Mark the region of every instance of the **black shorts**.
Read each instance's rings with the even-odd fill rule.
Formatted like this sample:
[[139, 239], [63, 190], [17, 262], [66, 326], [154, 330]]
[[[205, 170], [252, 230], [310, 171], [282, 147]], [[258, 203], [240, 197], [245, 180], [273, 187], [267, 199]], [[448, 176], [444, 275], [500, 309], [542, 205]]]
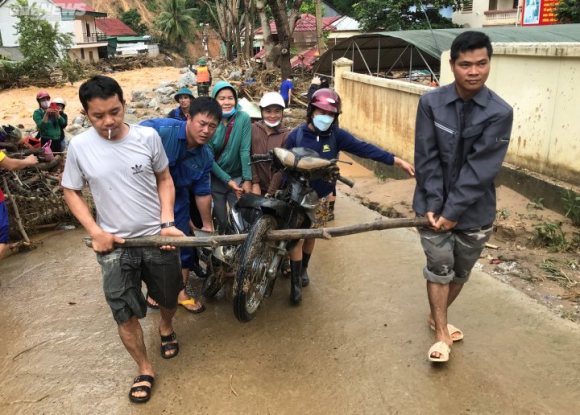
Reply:
[[119, 248], [107, 254], [97, 254], [97, 259], [102, 269], [104, 291], [106, 300], [110, 307], [115, 321], [119, 324], [126, 322], [133, 316], [140, 318], [145, 317], [147, 310], [147, 304], [141, 290], [143, 280], [147, 286], [148, 294], [163, 308], [172, 309], [177, 306], [177, 297], [183, 286], [181, 270], [180, 254], [179, 250], [162, 250], [156, 247], [149, 248]]

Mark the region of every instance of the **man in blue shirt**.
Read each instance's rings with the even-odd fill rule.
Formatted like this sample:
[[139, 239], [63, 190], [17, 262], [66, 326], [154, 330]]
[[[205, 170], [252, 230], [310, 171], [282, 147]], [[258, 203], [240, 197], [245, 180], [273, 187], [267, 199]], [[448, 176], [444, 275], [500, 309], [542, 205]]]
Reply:
[[285, 108], [288, 108], [291, 103], [292, 95], [292, 91], [294, 88], [293, 81], [292, 77], [288, 77], [285, 81], [282, 82], [279, 93], [281, 94], [284, 100], [285, 104]]
[[[221, 121], [222, 111], [220, 106], [214, 99], [207, 97], [200, 97], [192, 102], [187, 115], [187, 121], [180, 121], [175, 119], [161, 118], [144, 121], [141, 125], [155, 129], [160, 136], [169, 161], [170, 172], [175, 186], [175, 215], [176, 227], [184, 233], [190, 236], [190, 190], [195, 196], [195, 201], [200, 213], [203, 225], [202, 229], [206, 231], [213, 231], [211, 212], [211, 193], [210, 178], [214, 157], [212, 152], [206, 144], [212, 137]], [[190, 268], [198, 264], [197, 254], [194, 247], [181, 248], [182, 273], [184, 284], [184, 288], [179, 294], [177, 303], [192, 313], [201, 313], [206, 308], [201, 304], [197, 304], [195, 300], [188, 295], [185, 289]], [[150, 305], [154, 305], [148, 297]]]

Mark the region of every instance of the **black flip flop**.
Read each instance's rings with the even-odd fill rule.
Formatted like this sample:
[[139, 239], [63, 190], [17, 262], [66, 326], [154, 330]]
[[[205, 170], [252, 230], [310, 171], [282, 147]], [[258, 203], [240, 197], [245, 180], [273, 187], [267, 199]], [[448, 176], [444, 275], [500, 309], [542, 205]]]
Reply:
[[[161, 335], [161, 342], [166, 344], [161, 346], [161, 356], [165, 359], [169, 359], [173, 358], [177, 356], [179, 352], [179, 343], [166, 343], [171, 342], [176, 340], [176, 336], [175, 331], [169, 335], [165, 336]], [[166, 353], [175, 349], [175, 353], [171, 355], [167, 355]]]
[[149, 302], [149, 298], [148, 292], [147, 292], [145, 296], [147, 304], [147, 307], [154, 310], [158, 310], [159, 308], [159, 306], [158, 305], [154, 305]]
[[[140, 375], [135, 378], [133, 384], [144, 382], [148, 382], [152, 385], [150, 387], [145, 385], [137, 386], [133, 386], [129, 392], [129, 396], [130, 400], [136, 403], [143, 403], [147, 402], [151, 398], [152, 390], [154, 383], [154, 377], [149, 375]], [[141, 397], [136, 397], [132, 394], [136, 392], [146, 392], [148, 395]]]

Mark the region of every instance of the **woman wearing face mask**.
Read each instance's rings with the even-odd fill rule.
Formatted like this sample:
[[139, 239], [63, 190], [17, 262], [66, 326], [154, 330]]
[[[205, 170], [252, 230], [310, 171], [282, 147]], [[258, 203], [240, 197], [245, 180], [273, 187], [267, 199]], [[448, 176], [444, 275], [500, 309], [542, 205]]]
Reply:
[[[324, 159], [335, 159], [340, 151], [350, 153], [362, 158], [367, 158], [390, 165], [396, 165], [410, 176], [414, 176], [414, 166], [394, 155], [371, 144], [359, 140], [345, 130], [336, 127], [337, 120], [341, 110], [341, 100], [339, 96], [334, 90], [324, 88], [316, 91], [312, 96], [307, 111], [307, 122], [293, 130], [288, 137], [286, 148], [303, 147], [314, 150]], [[292, 285], [290, 298], [293, 303], [301, 302], [301, 287], [307, 286], [310, 282], [307, 270], [316, 239], [306, 239], [295, 246], [290, 252]], [[311, 181], [311, 186], [317, 193], [320, 199], [317, 215], [312, 227], [317, 228], [324, 227], [329, 213], [328, 198], [334, 189], [334, 184], [319, 179]]]
[[212, 187], [212, 197], [214, 205], [213, 215], [218, 224], [218, 230], [222, 234], [227, 231], [228, 226], [227, 203], [231, 206], [241, 197], [242, 193], [252, 193], [252, 174], [250, 164], [251, 132], [251, 120], [249, 115], [237, 109], [237, 94], [232, 85], [224, 81], [219, 81], [212, 90], [212, 97], [217, 100], [222, 109], [222, 121], [208, 144], [214, 154], [214, 160], [211, 183]]
[[60, 114], [59, 110], [54, 105], [54, 109], [50, 104], [50, 95], [46, 92], [42, 91], [37, 94], [36, 98], [39, 108], [33, 112], [33, 119], [37, 126], [39, 133], [39, 137], [43, 146], [48, 142], [51, 141], [50, 147], [53, 152], [61, 152], [61, 142], [62, 131], [66, 126], [67, 122]]
[[[283, 113], [285, 106], [282, 96], [276, 92], [269, 92], [264, 95], [260, 101], [260, 105], [262, 120], [253, 123], [251, 128], [252, 134], [251, 154], [266, 154], [271, 150], [278, 147], [284, 147], [290, 130], [282, 125]], [[282, 180], [282, 172], [272, 173], [270, 167], [270, 163], [256, 163], [252, 165], [252, 192], [258, 195], [270, 196], [280, 187]]]

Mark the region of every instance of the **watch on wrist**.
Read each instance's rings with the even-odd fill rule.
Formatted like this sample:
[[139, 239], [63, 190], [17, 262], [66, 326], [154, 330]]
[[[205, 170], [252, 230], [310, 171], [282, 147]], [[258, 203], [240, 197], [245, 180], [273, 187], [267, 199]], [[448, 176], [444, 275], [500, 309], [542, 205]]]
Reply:
[[175, 221], [169, 221], [171, 222], [166, 222], [161, 224], [161, 228], [163, 229], [165, 228], [174, 227], [175, 225]]

